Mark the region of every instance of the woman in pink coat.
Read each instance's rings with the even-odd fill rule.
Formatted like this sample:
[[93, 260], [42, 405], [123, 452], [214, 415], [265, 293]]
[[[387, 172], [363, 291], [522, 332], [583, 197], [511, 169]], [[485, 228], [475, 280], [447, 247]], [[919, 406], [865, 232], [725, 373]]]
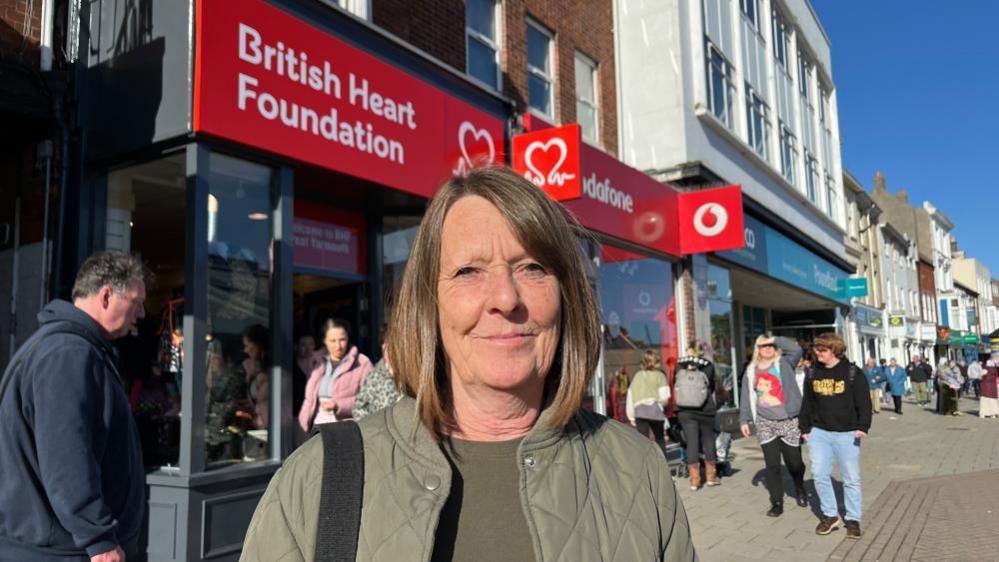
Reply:
[[370, 360], [353, 346], [349, 346], [349, 327], [343, 320], [331, 319], [324, 322], [322, 329], [324, 348], [315, 354], [311, 373], [306, 387], [304, 400], [298, 416], [300, 425], [304, 431], [309, 432], [315, 424], [327, 423], [351, 417], [354, 401], [364, 379], [372, 367]]

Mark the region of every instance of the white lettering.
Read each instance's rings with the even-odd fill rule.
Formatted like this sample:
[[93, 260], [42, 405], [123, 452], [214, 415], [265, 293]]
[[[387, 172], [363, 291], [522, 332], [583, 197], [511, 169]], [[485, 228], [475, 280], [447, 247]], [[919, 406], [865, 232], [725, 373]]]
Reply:
[[634, 205], [632, 196], [613, 187], [609, 178], [597, 182], [596, 174], [590, 174], [590, 176], [583, 178], [583, 190], [586, 195], [592, 199], [624, 211], [630, 213], [634, 213]]
[[257, 80], [244, 74], [240, 73], [238, 77], [238, 106], [240, 110], [246, 110], [246, 100], [249, 99], [256, 98], [256, 92], [247, 88], [250, 86], [256, 87], [259, 84]]
[[[260, 64], [261, 60], [261, 53], [259, 49], [261, 41], [261, 36], [255, 29], [245, 24], [240, 23], [239, 34], [239, 58], [251, 64]], [[246, 40], [250, 37], [250, 41]]]

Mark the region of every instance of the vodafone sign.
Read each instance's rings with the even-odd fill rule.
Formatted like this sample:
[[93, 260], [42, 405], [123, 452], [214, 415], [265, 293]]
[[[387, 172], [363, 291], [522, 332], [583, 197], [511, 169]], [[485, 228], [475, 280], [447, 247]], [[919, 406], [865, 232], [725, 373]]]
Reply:
[[686, 193], [681, 193], [622, 163], [611, 156], [583, 142], [578, 124], [555, 128], [548, 128], [516, 136], [512, 140], [514, 169], [572, 211], [587, 228], [653, 249], [675, 255], [738, 248], [743, 247], [741, 189], [736, 186]]
[[427, 197], [450, 175], [466, 174], [475, 165], [503, 161], [505, 122], [447, 94], [416, 77], [261, 0], [197, 0], [194, 108], [194, 130], [210, 134]]

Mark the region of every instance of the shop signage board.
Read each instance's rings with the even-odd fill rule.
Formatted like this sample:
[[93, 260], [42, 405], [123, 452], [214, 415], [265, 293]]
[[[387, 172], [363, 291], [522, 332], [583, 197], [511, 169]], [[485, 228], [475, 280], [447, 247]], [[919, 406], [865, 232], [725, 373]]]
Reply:
[[503, 161], [505, 121], [481, 111], [414, 76], [262, 0], [201, 0], [197, 1], [194, 106], [194, 130], [426, 197], [430, 197], [448, 176], [465, 174], [473, 165]]
[[845, 288], [845, 297], [864, 297], [868, 296], [868, 279], [865, 277], [855, 278], [851, 277], [844, 280]]
[[295, 207], [295, 214], [293, 226], [294, 241], [293, 256], [293, 266], [331, 273], [365, 274], [364, 241], [365, 220], [363, 215], [319, 205], [297, 201]]
[[641, 246], [674, 255], [738, 248], [743, 245], [743, 218], [740, 186], [728, 186], [683, 194], [582, 141], [580, 125], [574, 125], [546, 128], [515, 136], [512, 142], [513, 168], [553, 198], [563, 203], [585, 227]]
[[924, 341], [933, 342], [936, 338], [936, 327], [932, 325], [921, 325], [920, 328], [920, 339]]
[[847, 272], [833, 265], [774, 229], [749, 216], [744, 216], [744, 228], [745, 247], [741, 249], [732, 251], [719, 252], [719, 256], [738, 264], [765, 274], [829, 299], [842, 302], [848, 301], [845, 289], [848, 276]]

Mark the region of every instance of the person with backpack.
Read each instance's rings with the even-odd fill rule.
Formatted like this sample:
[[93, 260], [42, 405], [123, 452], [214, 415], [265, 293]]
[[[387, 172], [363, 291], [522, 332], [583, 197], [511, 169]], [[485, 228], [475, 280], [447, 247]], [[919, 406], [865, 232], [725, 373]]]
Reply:
[[801, 507], [807, 507], [808, 503], [803, 481], [805, 468], [801, 457], [800, 436], [797, 419], [801, 404], [801, 395], [796, 383], [795, 368], [803, 354], [802, 348], [792, 339], [761, 334], [756, 340], [752, 360], [747, 367], [741, 391], [740, 416], [742, 435], [748, 439], [750, 435], [750, 424], [755, 424], [766, 467], [766, 486], [769, 492], [770, 508], [765, 515], [778, 518], [783, 512], [784, 491], [781, 464], [781, 456], [793, 479], [797, 504]]
[[669, 383], [663, 370], [658, 354], [651, 350], [646, 350], [641, 361], [640, 368], [627, 388], [625, 409], [628, 420], [643, 436], [648, 437], [651, 429], [655, 443], [665, 452], [665, 434], [666, 418], [664, 409], [670, 397]]
[[693, 343], [688, 347], [686, 355], [678, 360], [674, 380], [675, 405], [678, 412], [678, 418], [686, 443], [686, 457], [689, 469], [690, 489], [696, 492], [701, 486], [700, 458], [703, 453], [705, 463], [705, 485], [711, 487], [721, 485], [717, 469], [717, 458], [714, 427], [717, 408], [715, 396], [715, 380], [714, 365], [703, 357], [703, 347], [698, 343]]
[[840, 526], [839, 509], [831, 478], [833, 461], [838, 463], [842, 481], [846, 513], [845, 523], [848, 539], [859, 539], [862, 503], [860, 464], [860, 441], [868, 434], [872, 419], [871, 395], [864, 373], [845, 357], [846, 346], [842, 338], [834, 333], [823, 333], [813, 341], [813, 348], [818, 364], [806, 384], [799, 419], [800, 434], [809, 447], [813, 480], [820, 502], [822, 517], [816, 529], [818, 535], [827, 535]]
[[0, 381], [0, 560], [26, 562], [60, 561], [73, 562], [123, 562], [141, 554], [140, 538], [146, 505], [146, 485], [140, 439], [125, 389], [124, 374], [112, 342], [133, 332], [144, 314], [145, 287], [150, 274], [139, 258], [123, 252], [102, 252], [89, 257], [80, 268], [72, 289], [72, 302], [53, 300], [37, 315], [41, 327], [18, 350]]

